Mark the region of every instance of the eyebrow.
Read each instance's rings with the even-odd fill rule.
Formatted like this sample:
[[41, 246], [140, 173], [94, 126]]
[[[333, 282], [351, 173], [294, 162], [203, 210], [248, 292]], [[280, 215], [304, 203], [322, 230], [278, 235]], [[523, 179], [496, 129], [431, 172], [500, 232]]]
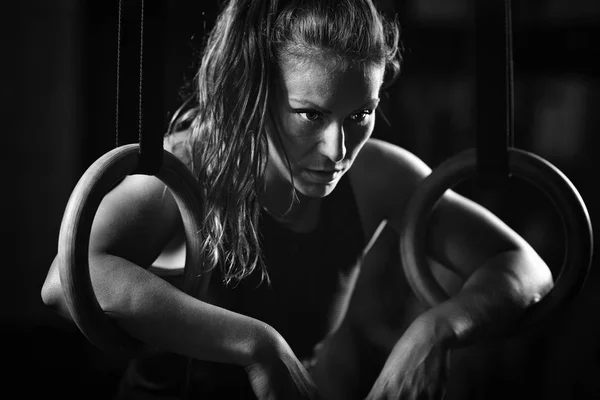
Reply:
[[[325, 114], [332, 114], [332, 111], [322, 107], [308, 100], [294, 98], [290, 98], [289, 101], [293, 101], [300, 104], [316, 109], [316, 110]], [[367, 108], [373, 108], [377, 106], [380, 100], [379, 98], [373, 98], [368, 100], [359, 107], [358, 106], [357, 110]]]

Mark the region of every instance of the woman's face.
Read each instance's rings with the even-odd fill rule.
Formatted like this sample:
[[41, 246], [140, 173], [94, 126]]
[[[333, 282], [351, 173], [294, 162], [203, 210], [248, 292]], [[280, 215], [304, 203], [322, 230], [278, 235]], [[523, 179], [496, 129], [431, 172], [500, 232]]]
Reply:
[[295, 57], [284, 58], [280, 65], [280, 77], [274, 109], [277, 122], [275, 129], [269, 129], [269, 160], [267, 166], [267, 179], [277, 176], [291, 182], [289, 170], [282, 147], [290, 162], [296, 190], [307, 197], [323, 197], [331, 193], [342, 175], [348, 171], [358, 153], [373, 131], [375, 120], [375, 110], [379, 102], [379, 94], [384, 72], [383, 65], [369, 65], [347, 67], [325, 55], [308, 59]]

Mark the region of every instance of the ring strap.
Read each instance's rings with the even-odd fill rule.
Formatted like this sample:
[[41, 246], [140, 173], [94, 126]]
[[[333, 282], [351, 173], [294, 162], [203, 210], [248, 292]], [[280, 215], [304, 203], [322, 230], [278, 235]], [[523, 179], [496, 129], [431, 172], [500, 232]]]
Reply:
[[509, 176], [508, 153], [508, 148], [513, 147], [514, 114], [513, 109], [512, 24], [510, 0], [487, 0], [475, 2], [475, 6], [476, 98], [477, 163], [478, 167], [478, 176], [484, 178], [505, 178]]
[[163, 147], [162, 137], [165, 130], [164, 96], [165, 68], [165, 30], [167, 10], [166, 1], [120, 0], [118, 13], [116, 93], [116, 147], [126, 144], [139, 143], [139, 162], [135, 173], [154, 175], [159, 171], [162, 163]]

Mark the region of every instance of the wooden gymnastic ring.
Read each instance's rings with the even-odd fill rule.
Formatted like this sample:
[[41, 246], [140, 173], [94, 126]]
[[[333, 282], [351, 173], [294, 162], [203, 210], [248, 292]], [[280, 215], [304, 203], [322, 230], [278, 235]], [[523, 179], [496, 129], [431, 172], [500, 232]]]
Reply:
[[[82, 176], [71, 194], [64, 213], [59, 234], [58, 251], [60, 280], [69, 311], [75, 323], [88, 340], [102, 350], [119, 356], [134, 357], [143, 350], [143, 344], [118, 327], [104, 312], [99, 305], [91, 283], [88, 258], [89, 243], [92, 224], [98, 208], [103, 198], [121, 178], [134, 173], [138, 165], [139, 144], [129, 144], [116, 148], [105, 154], [93, 163]], [[195, 178], [182, 162], [169, 152], [164, 151], [162, 165], [156, 177], [166, 184], [173, 194], [181, 213], [186, 239], [186, 256], [183, 291], [200, 297], [206, 290], [211, 274], [203, 274], [201, 279], [197, 277], [201, 260], [200, 242], [198, 235], [200, 231], [202, 194]]]
[[[579, 294], [583, 287], [591, 266], [593, 250], [593, 233], [588, 211], [577, 189], [561, 171], [543, 158], [523, 150], [511, 148], [508, 154], [509, 169], [511, 174], [521, 178], [536, 186], [548, 197], [559, 212], [565, 234], [566, 254], [559, 274], [554, 278], [555, 284], [552, 290], [539, 302], [529, 307], [523, 320], [523, 325], [534, 325], [551, 313], [557, 306]], [[411, 287], [419, 299], [428, 305], [433, 306], [448, 299], [448, 295], [435, 279], [429, 267], [426, 256], [426, 244], [427, 222], [437, 202], [447, 190], [467, 179], [477, 176], [477, 157], [475, 149], [467, 149], [444, 162], [425, 178], [409, 201], [402, 227], [400, 242], [400, 254], [406, 276]]]

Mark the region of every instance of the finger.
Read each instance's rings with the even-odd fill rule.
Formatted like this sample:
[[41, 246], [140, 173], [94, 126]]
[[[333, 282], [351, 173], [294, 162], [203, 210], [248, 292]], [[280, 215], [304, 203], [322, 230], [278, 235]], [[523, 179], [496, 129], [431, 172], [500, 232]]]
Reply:
[[373, 394], [373, 393], [372, 389], [363, 400], [375, 400], [375, 398]]
[[442, 359], [439, 364], [437, 373], [435, 389], [434, 394], [434, 399], [441, 399], [447, 385], [449, 378], [450, 362], [450, 351], [445, 351], [442, 355]]
[[437, 384], [433, 389], [434, 389], [431, 393], [430, 399], [433, 400], [443, 400], [446, 394], [446, 388], [447, 386], [445, 381], [443, 382], [438, 382], [438, 386]]
[[298, 383], [299, 390], [301, 390], [305, 396], [307, 396], [312, 399], [316, 399], [318, 390], [316, 386], [310, 377], [306, 375], [306, 376], [301, 377], [303, 378]]

